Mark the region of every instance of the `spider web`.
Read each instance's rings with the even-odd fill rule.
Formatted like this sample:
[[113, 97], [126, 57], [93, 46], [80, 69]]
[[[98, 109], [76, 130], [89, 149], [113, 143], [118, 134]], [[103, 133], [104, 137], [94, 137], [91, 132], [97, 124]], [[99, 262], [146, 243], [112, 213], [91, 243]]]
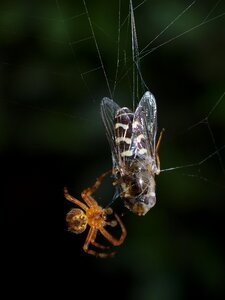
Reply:
[[[87, 145], [96, 141], [102, 145], [103, 130], [101, 126], [99, 111], [100, 99], [104, 96], [111, 97], [122, 106], [135, 106], [140, 98], [143, 89], [148, 89], [155, 95], [158, 105], [159, 128], [166, 127], [166, 134], [160, 150], [162, 170], [163, 175], [179, 172], [187, 177], [223, 187], [225, 174], [224, 167], [224, 78], [222, 74], [222, 62], [217, 60], [214, 56], [222, 57], [224, 46], [222, 42], [222, 30], [225, 13], [222, 8], [221, 1], [208, 1], [203, 5], [197, 1], [184, 1], [174, 7], [169, 1], [164, 1], [163, 7], [156, 2], [138, 1], [134, 2], [118, 1], [112, 12], [110, 7], [103, 7], [100, 1], [79, 1], [75, 2], [55, 0], [45, 2], [44, 6], [36, 2], [29, 6], [10, 6], [6, 4], [1, 11], [2, 17], [1, 34], [4, 51], [1, 64], [4, 72], [2, 104], [9, 114], [9, 119], [13, 120], [14, 126], [20, 124], [20, 129], [15, 132], [9, 124], [8, 133], [23, 145], [46, 143], [46, 147], [59, 148], [79, 155]], [[214, 60], [200, 70], [191, 70], [203, 52], [202, 64], [209, 59]], [[24, 134], [26, 124], [21, 122], [25, 115], [27, 123], [34, 127], [34, 132]], [[183, 59], [179, 53], [183, 51], [190, 54]], [[172, 75], [180, 71], [181, 75], [176, 75], [173, 82]], [[67, 147], [73, 143], [82, 147]], [[185, 65], [188, 75], [184, 74]], [[209, 74], [213, 69], [213, 77]], [[194, 72], [195, 80], [191, 79]], [[195, 57], [194, 51], [199, 52]], [[176, 80], [183, 76], [182, 80]]]
[[[224, 10], [221, 1], [135, 1], [131, 10], [129, 1], [102, 1], [86, 0], [86, 9], [83, 1], [57, 0], [38, 1], [8, 1], [0, 6], [1, 79], [0, 112], [0, 150], [9, 152], [3, 162], [3, 172], [8, 180], [4, 186], [8, 207], [7, 271], [12, 269], [20, 287], [15, 290], [24, 292], [24, 281], [34, 287], [35, 291], [57, 293], [60, 286], [64, 292], [82, 290], [91, 299], [96, 288], [110, 299], [118, 298], [118, 292], [123, 298], [164, 299], [191, 299], [194, 289], [196, 297], [207, 299], [219, 298], [224, 289], [224, 174], [225, 135], [224, 112], [225, 105], [224, 86], [224, 52]], [[128, 232], [128, 238], [119, 250], [118, 256], [111, 262], [92, 261], [88, 255], [82, 255], [82, 246], [86, 237], [85, 233], [75, 237], [66, 232], [65, 216], [71, 206], [63, 197], [63, 187], [67, 186], [71, 194], [81, 200], [79, 193], [94, 183], [96, 177], [111, 167], [110, 152], [101, 119], [99, 105], [102, 97], [111, 96], [121, 106], [136, 106], [146, 85], [155, 96], [158, 109], [158, 133], [165, 127], [165, 132], [159, 151], [162, 172], [156, 179], [157, 205], [145, 218], [136, 217], [128, 212], [123, 220]], [[113, 191], [110, 178], [103, 182], [96, 198], [100, 204], [109, 205]], [[121, 201], [114, 201], [116, 213], [123, 206]], [[133, 11], [135, 23], [131, 24], [129, 11]], [[119, 236], [116, 228], [112, 228], [113, 237]], [[127, 247], [124, 256], [123, 247]]]

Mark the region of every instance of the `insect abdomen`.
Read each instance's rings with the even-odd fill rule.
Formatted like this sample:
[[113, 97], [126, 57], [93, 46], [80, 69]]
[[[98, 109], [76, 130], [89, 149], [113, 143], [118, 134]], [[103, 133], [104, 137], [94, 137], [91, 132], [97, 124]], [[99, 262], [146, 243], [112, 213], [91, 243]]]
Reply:
[[115, 141], [118, 153], [120, 153], [121, 158], [122, 157], [131, 157], [133, 156], [133, 152], [131, 148], [132, 126], [133, 118], [133, 114], [129, 109], [125, 107], [118, 110], [115, 117]]

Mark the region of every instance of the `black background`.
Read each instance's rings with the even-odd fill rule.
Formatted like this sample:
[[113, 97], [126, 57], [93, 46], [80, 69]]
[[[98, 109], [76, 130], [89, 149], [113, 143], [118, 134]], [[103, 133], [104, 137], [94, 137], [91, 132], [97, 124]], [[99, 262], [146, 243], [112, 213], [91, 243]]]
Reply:
[[[0, 141], [4, 184], [3, 195], [6, 206], [2, 213], [8, 217], [5, 223], [7, 253], [5, 257], [8, 296], [12, 291], [18, 296], [45, 296], [54, 297], [60, 293], [65, 298], [90, 297], [136, 299], [188, 299], [196, 297], [203, 299], [224, 299], [224, 163], [224, 150], [213, 156], [194, 168], [189, 168], [163, 173], [157, 178], [157, 204], [144, 218], [138, 217], [129, 212], [122, 218], [129, 233], [115, 258], [103, 260], [85, 254], [82, 249], [87, 233], [74, 235], [66, 230], [65, 215], [72, 206], [63, 198], [63, 187], [67, 185], [71, 194], [80, 199], [81, 191], [94, 183], [96, 177], [111, 167], [111, 157], [100, 115], [99, 105], [101, 98], [109, 94], [102, 69], [94, 70], [100, 66], [99, 58], [93, 39], [85, 39], [92, 36], [86, 14], [77, 16], [85, 12], [82, 1], [61, 1], [59, 8], [56, 1], [35, 2], [18, 1], [1, 4], [1, 82], [2, 88]], [[166, 130], [160, 149], [161, 169], [200, 162], [225, 144], [224, 99], [211, 111], [224, 91], [225, 18], [222, 16], [159, 48], [144, 58], [141, 63], [143, 78], [156, 98], [158, 107], [158, 127]], [[87, 1], [87, 5], [109, 82], [113, 86], [117, 60], [118, 16], [118, 2]], [[164, 1], [147, 1], [135, 11], [138, 38], [140, 50], [170, 23], [181, 12], [189, 5], [190, 1]], [[215, 1], [198, 2], [167, 31], [154, 42], [152, 48], [201, 23], [215, 5]], [[121, 105], [132, 105], [131, 73], [123, 79], [118, 79], [114, 100]], [[121, 41], [120, 74], [130, 68], [130, 30], [124, 25], [121, 29]], [[95, 198], [104, 206], [110, 202], [113, 191], [108, 178]], [[224, 12], [222, 0], [208, 18], [214, 17]], [[128, 3], [124, 1], [121, 8], [121, 21], [128, 15]], [[210, 111], [209, 120], [189, 130], [191, 126], [205, 119]], [[128, 52], [125, 66], [123, 48]], [[120, 202], [113, 205], [122, 206]]]

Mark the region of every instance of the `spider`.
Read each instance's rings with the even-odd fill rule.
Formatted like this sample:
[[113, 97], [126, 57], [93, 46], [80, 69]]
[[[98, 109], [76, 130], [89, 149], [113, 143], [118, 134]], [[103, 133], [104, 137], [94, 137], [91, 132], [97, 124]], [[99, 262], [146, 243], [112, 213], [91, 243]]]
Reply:
[[[105, 246], [100, 244], [95, 241], [97, 236], [98, 231], [114, 246], [118, 246], [122, 244], [126, 237], [126, 230], [121, 220], [118, 215], [114, 213], [116, 220], [107, 221], [107, 216], [113, 214], [113, 211], [111, 207], [103, 208], [95, 201], [92, 195], [98, 188], [104, 178], [111, 171], [108, 171], [99, 176], [93, 186], [84, 190], [81, 194], [81, 198], [86, 202], [84, 203], [68, 194], [68, 191], [66, 187], [64, 189], [64, 195], [66, 199], [79, 206], [81, 208], [73, 208], [67, 213], [66, 220], [68, 223], [68, 230], [74, 233], [79, 234], [85, 231], [88, 224], [90, 227], [86, 240], [83, 246], [83, 250], [87, 253], [102, 258], [111, 257], [115, 255], [115, 251], [110, 253], [104, 252], [98, 252], [94, 250], [89, 249], [89, 245], [91, 244], [96, 247], [102, 249], [109, 249], [111, 246]], [[119, 224], [121, 228], [121, 235], [119, 239], [117, 239], [110, 234], [105, 228], [108, 225], [112, 227], [118, 226], [116, 225]]]

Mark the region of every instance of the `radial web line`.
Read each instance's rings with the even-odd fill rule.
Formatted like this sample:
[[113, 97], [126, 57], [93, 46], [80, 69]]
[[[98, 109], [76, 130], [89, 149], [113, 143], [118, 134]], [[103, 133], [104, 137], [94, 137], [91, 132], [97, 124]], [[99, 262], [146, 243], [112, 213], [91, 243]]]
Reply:
[[[68, 30], [65, 30], [65, 32], [67, 36], [68, 45], [71, 50], [72, 53], [74, 57], [76, 57], [75, 54], [75, 52], [71, 42], [70, 34], [69, 34]], [[60, 19], [60, 20], [63, 24], [65, 23], [65, 19], [63, 17], [61, 8], [58, 0], [54, 0], [56, 1], [56, 5], [59, 13]]]
[[195, 124], [189, 127], [187, 130], [188, 131], [200, 125], [206, 125], [212, 142], [215, 151], [207, 156], [205, 158], [198, 162], [174, 167], [168, 168], [161, 170], [161, 172], [167, 172], [180, 169], [196, 167], [200, 167], [202, 165], [211, 158], [215, 156], [217, 156], [221, 169], [225, 176], [225, 172], [224, 163], [221, 156], [221, 151], [225, 148], [225, 144], [219, 148], [217, 145], [215, 137], [212, 128], [210, 124], [210, 118], [216, 109], [222, 102], [224, 100], [225, 92], [223, 92], [223, 93], [209, 112], [208, 112], [207, 116]]
[[115, 76], [113, 89], [112, 96], [114, 96], [115, 91], [117, 83], [119, 67], [120, 63], [120, 42], [121, 26], [121, 0], [119, 0], [119, 4], [118, 19], [118, 28], [117, 45], [117, 54], [116, 67], [116, 71]]
[[87, 16], [90, 27], [94, 41], [95, 45], [98, 55], [100, 62], [104, 75], [108, 89], [110, 96], [112, 99], [112, 95], [111, 88], [110, 87], [108, 78], [106, 72], [103, 62], [101, 54], [97, 41], [93, 27], [89, 12], [87, 7], [86, 2], [87, 1], [83, 0], [83, 2]]
[[[145, 57], [150, 54], [162, 47], [176, 40], [177, 40], [183, 36], [205, 25], [225, 16], [225, 12], [218, 15], [209, 19], [208, 18], [210, 14], [211, 16], [212, 10], [211, 8], [210, 13], [208, 13], [206, 18], [199, 24], [192, 27], [179, 34], [160, 44], [148, 50], [146, 50], [149, 45], [150, 45], [170, 27], [186, 12], [195, 4], [194, 0], [190, 5], [181, 12], [170, 24], [166, 26], [166, 28], [161, 31], [154, 39], [139, 52], [138, 56], [139, 62]], [[124, 79], [127, 75], [131, 68], [130, 66], [124, 73], [123, 73], [119, 79], [120, 81]], [[133, 59], [131, 58], [126, 59], [126, 60], [131, 62], [131, 65], [133, 65]], [[148, 88], [143, 79], [142, 77], [142, 82], [145, 87]], [[121, 26], [123, 26], [125, 21], [124, 21]], [[137, 7], [133, 9], [135, 10]], [[140, 71], [139, 74], [141, 74]]]
[[144, 51], [142, 56], [138, 57], [140, 58], [140, 60], [144, 58], [146, 56], [153, 52], [159, 48], [170, 43], [170, 42], [174, 41], [183, 36], [186, 34], [190, 33], [192, 31], [201, 27], [202, 26], [207, 24], [224, 16], [225, 14], [225, 12], [217, 16], [202, 22], [199, 24], [194, 26], [180, 34], [176, 35], [176, 36], [164, 42], [159, 45], [154, 47], [147, 51]]
[[140, 54], [144, 53], [147, 48], [156, 40], [165, 32], [174, 24], [175, 24], [176, 20], [177, 22], [179, 18], [180, 20], [180, 17], [184, 15], [184, 13], [185, 13], [197, 2], [195, 1], [194, 1], [187, 7], [176, 17], [157, 35], [140, 51]]
[[224, 100], [225, 92], [223, 92], [223, 93], [219, 98], [215, 104], [209, 112], [207, 116], [195, 124], [188, 128], [189, 131], [195, 127], [199, 126], [200, 124], [204, 124], [207, 126], [210, 136], [211, 139], [214, 146], [215, 151], [216, 151], [221, 168], [224, 174], [225, 174], [225, 169], [224, 164], [222, 158], [220, 154], [220, 150], [222, 149], [219, 150], [214, 136], [213, 131], [210, 124], [210, 118], [213, 113], [215, 110], [222, 102]]

